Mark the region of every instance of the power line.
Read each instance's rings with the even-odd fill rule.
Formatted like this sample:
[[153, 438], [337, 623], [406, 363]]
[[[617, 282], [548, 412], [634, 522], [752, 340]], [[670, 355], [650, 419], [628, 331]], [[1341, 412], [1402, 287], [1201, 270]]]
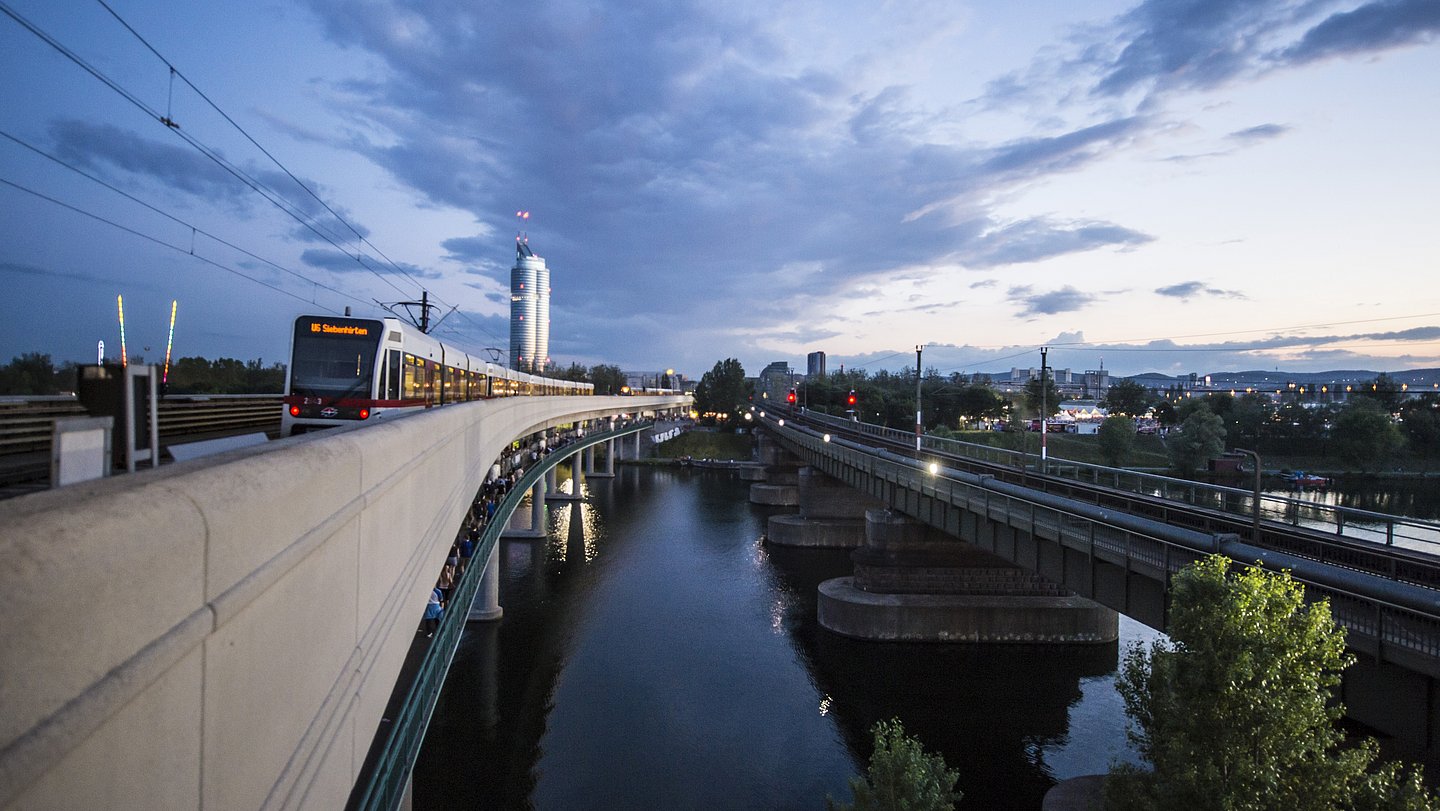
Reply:
[[0, 136], [57, 164], [177, 224], [190, 229], [192, 233], [204, 236], [278, 270], [296, 277], [308, 284], [327, 290], [362, 304], [369, 305], [369, 301], [317, 281], [297, 271], [292, 270], [241, 247], [175, 216], [77, 167], [72, 164], [33, 145], [0, 128]]
[[[318, 307], [323, 306], [301, 296], [244, 273], [236, 269], [194, 253], [193, 250], [172, 244], [94, 213], [64, 202], [58, 199], [0, 176], [0, 183], [71, 211], [98, 221], [157, 245], [191, 256], [200, 261], [265, 287], [271, 290]], [[336, 312], [325, 307], [332, 315]]]
[[[237, 167], [207, 145], [183, 131], [167, 116], [161, 114], [66, 46], [15, 11], [4, 0], [0, 0], [0, 11], [5, 14], [138, 108], [148, 116], [163, 124], [176, 135], [290, 217], [352, 259], [402, 295], [410, 295], [392, 281], [359, 259], [359, 254], [350, 254], [330, 235], [322, 232], [301, 212], [281, 194]], [[403, 270], [397, 267], [400, 272], [408, 277]]]
[[177, 76], [203, 100], [313, 199], [351, 232], [360, 243], [369, 247], [382, 257], [393, 268], [419, 287], [424, 287], [406, 271], [382, 252], [292, 172], [277, 158], [213, 101], [181, 71], [167, 59], [127, 22], [104, 0], [96, 0], [99, 4], [171, 71], [172, 75]]

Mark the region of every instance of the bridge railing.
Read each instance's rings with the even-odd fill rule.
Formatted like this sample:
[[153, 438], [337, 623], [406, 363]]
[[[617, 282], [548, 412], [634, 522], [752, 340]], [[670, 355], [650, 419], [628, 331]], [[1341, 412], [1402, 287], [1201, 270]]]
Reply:
[[445, 612], [413, 679], [411, 689], [393, 720], [376, 744], [380, 747], [372, 770], [359, 776], [347, 808], [368, 811], [390, 811], [398, 807], [426, 733], [431, 715], [443, 688], [450, 665], [466, 626], [468, 610], [479, 590], [487, 561], [505, 530], [510, 517], [529, 491], [562, 459], [587, 447], [648, 428], [654, 423], [646, 421], [611, 431], [586, 434], [583, 439], [553, 450], [547, 459], [550, 463], [530, 466], [504, 496], [482, 532], [469, 565], [459, 579]]
[[1164, 582], [1183, 567], [1211, 553], [1221, 553], [1247, 566], [1260, 562], [1268, 569], [1289, 571], [1316, 598], [1328, 599], [1335, 619], [1347, 629], [1347, 641], [1351, 648], [1432, 676], [1440, 676], [1440, 605], [1432, 590], [1241, 543], [1236, 536], [1211, 535], [1146, 519], [1111, 520], [1102, 509], [1032, 491], [1033, 497], [997, 490], [1006, 486], [986, 477], [938, 466], [932, 471], [925, 462], [839, 440], [829, 440], [791, 424], [774, 428], [796, 452], [828, 475], [845, 480], [843, 466], [892, 485], [896, 493], [909, 493], [947, 503], [1115, 565]]
[[[1255, 516], [1254, 496], [1251, 490], [1182, 479], [1156, 474], [1051, 457], [1042, 465], [1035, 454], [927, 435], [922, 437], [922, 449], [988, 464], [1006, 466], [1018, 470], [1039, 469], [1041, 473], [1137, 494], [1157, 497], [1247, 518]], [[1262, 492], [1260, 499], [1260, 517], [1264, 520], [1304, 527], [1353, 539], [1399, 546], [1434, 553], [1440, 552], [1440, 523]], [[805, 420], [913, 447], [914, 433], [807, 411], [802, 415]]]

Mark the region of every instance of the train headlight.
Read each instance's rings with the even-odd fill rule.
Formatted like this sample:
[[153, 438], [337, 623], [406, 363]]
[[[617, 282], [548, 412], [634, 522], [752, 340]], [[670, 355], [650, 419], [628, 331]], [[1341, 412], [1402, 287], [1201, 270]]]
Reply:
[[298, 405], [291, 405], [289, 408], [289, 414], [293, 417], [299, 417], [301, 410]]
[[359, 418], [362, 420], [367, 420], [370, 414], [370, 409], [366, 408], [361, 408], [359, 412]]

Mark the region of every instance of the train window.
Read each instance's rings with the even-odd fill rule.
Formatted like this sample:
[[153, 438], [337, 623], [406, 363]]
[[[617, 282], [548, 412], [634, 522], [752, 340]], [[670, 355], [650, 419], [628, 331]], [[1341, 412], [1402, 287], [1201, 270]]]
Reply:
[[401, 369], [401, 352], [392, 349], [387, 352], [387, 372], [386, 379], [387, 383], [385, 399], [395, 400], [399, 399], [400, 393]]

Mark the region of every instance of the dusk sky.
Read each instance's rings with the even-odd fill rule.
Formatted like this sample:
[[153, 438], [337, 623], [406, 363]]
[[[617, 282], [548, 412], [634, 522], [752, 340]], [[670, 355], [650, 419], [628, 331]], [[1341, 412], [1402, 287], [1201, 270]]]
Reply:
[[1178, 373], [1249, 369], [1406, 369], [1440, 365], [1440, 0], [1147, 0], [1143, 2], [533, 2], [318, 0], [278, 3], [193, 3], [93, 0], [0, 0], [0, 363], [25, 351], [93, 363], [98, 339], [118, 356], [117, 294], [124, 295], [129, 352], [162, 358], [171, 299], [179, 299], [175, 354], [284, 361], [294, 317], [312, 313], [383, 314], [377, 304], [419, 298], [422, 286], [449, 311], [437, 334], [464, 347], [508, 347], [508, 282], [519, 210], [527, 210], [530, 245], [552, 268], [552, 359], [699, 374], [732, 355], [753, 375], [766, 363], [826, 350], [832, 367], [900, 368], [926, 343], [925, 364], [946, 373], [1037, 366], [1042, 344], [1056, 368]]

